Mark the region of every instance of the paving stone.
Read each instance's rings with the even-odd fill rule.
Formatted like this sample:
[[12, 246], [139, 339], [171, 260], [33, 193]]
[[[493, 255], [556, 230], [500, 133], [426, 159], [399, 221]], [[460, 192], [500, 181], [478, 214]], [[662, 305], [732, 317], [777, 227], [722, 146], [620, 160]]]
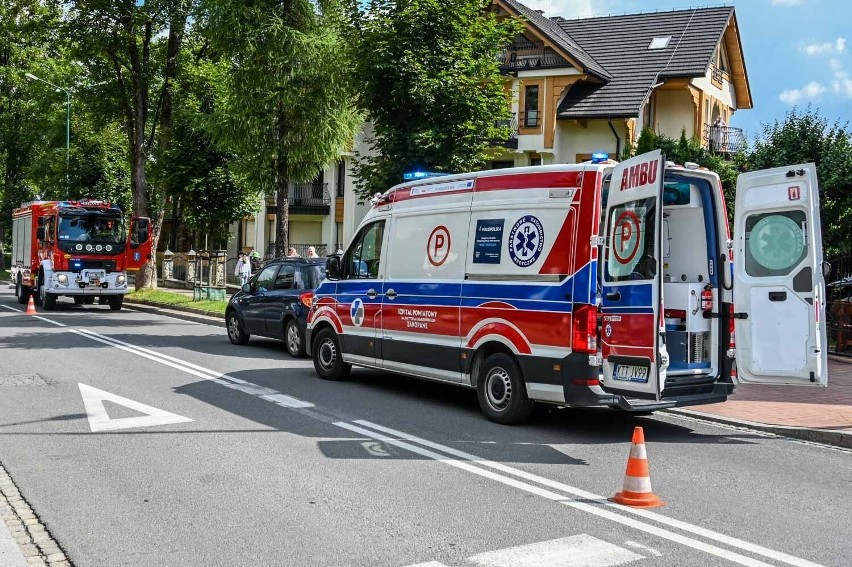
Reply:
[[36, 556], [40, 556], [40, 553], [35, 545], [31, 543], [27, 543], [20, 546], [22, 552], [25, 557]]
[[66, 556], [60, 551], [58, 552], [47, 556], [47, 561], [50, 562], [58, 562], [66, 560]]

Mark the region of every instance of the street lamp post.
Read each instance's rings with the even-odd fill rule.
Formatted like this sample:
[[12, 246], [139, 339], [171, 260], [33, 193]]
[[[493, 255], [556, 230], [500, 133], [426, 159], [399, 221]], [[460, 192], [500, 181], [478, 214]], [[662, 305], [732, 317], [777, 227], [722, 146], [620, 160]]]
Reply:
[[65, 184], [66, 188], [65, 197], [68, 198], [70, 193], [69, 170], [70, 172], [70, 138], [71, 96], [70, 90], [61, 87], [38, 77], [31, 73], [25, 73], [26, 79], [42, 82], [56, 89], [56, 92], [64, 92], [66, 95], [66, 157], [65, 180]]

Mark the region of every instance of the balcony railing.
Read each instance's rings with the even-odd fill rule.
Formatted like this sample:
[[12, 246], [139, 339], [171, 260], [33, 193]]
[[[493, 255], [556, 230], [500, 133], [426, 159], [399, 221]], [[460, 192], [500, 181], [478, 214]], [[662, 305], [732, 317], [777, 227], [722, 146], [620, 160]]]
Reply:
[[713, 152], [730, 154], [736, 153], [746, 148], [746, 140], [743, 131], [739, 128], [725, 126], [705, 124], [703, 139], [706, 147]]
[[490, 141], [490, 145], [496, 147], [504, 147], [510, 149], [518, 149], [518, 123], [516, 114], [512, 113], [511, 117], [507, 119], [495, 121], [495, 128], [508, 128], [508, 136], [505, 138], [495, 138]]
[[508, 74], [514, 74], [519, 71], [537, 69], [560, 67], [565, 67], [569, 65], [567, 61], [560, 56], [552, 49], [545, 46], [543, 42], [517, 39], [497, 56], [501, 73]]
[[[331, 202], [331, 196], [329, 192], [327, 183], [311, 182], [312, 183], [291, 184], [289, 188], [289, 206], [291, 209], [295, 207], [328, 207]], [[266, 203], [268, 207], [276, 207], [276, 195], [274, 194], [266, 197]]]

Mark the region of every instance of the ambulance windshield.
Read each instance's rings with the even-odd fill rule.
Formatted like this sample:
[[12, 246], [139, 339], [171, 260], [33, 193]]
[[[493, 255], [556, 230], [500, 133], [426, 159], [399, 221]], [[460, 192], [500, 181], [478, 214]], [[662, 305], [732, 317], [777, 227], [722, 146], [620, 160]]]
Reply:
[[108, 215], [101, 213], [75, 213], [73, 214], [60, 216], [58, 235], [59, 240], [65, 242], [75, 242], [113, 244], [122, 244], [125, 238], [122, 218], [117, 215]]

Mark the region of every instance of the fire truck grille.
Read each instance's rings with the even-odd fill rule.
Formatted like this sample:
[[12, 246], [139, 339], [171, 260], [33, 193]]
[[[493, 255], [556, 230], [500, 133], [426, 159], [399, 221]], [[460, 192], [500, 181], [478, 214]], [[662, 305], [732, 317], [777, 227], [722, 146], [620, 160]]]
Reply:
[[105, 261], [95, 260], [71, 260], [70, 267], [72, 272], [77, 273], [84, 269], [100, 269], [109, 272], [115, 271], [115, 261], [109, 260]]

